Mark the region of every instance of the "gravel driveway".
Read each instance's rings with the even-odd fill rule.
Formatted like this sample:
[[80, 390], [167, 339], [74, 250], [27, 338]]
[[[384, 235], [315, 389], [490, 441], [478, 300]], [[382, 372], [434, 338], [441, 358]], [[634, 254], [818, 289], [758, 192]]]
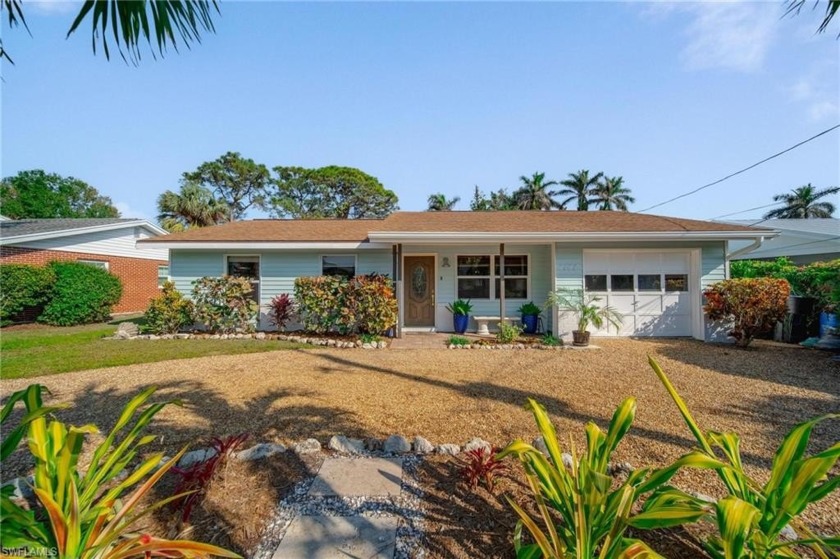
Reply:
[[[562, 442], [572, 433], [579, 448], [584, 447], [583, 426], [591, 418], [604, 425], [622, 398], [633, 394], [638, 400], [637, 420], [616, 455], [636, 466], [662, 464], [684, 453], [693, 443], [675, 407], [648, 366], [647, 355], [653, 355], [665, 369], [704, 429], [738, 431], [747, 469], [763, 479], [782, 436], [797, 422], [823, 413], [840, 411], [840, 366], [825, 353], [761, 341], [748, 351], [687, 340], [598, 340], [601, 351], [466, 351], [425, 349], [394, 351], [335, 350], [300, 350], [192, 359], [70, 373], [37, 379], [1, 381], [4, 394], [39, 380], [52, 391], [55, 400], [74, 404], [61, 415], [76, 424], [92, 422], [104, 427], [114, 423], [123, 403], [140, 388], [155, 383], [163, 395], [183, 402], [160, 413], [150, 432], [164, 434], [162, 444], [171, 449], [212, 435], [248, 432], [258, 439], [288, 442], [314, 436], [324, 442], [333, 434], [383, 438], [390, 434], [423, 435], [434, 443], [452, 442], [461, 444], [475, 435], [501, 445], [516, 437], [532, 440], [536, 430], [531, 417], [521, 406], [529, 395], [543, 403], [555, 419]], [[840, 497], [836, 491], [814, 514], [815, 525], [840, 532]], [[814, 433], [815, 448], [823, 449], [840, 439], [840, 420], [819, 426]], [[714, 478], [696, 472], [681, 474], [678, 482], [714, 495], [718, 484]]]

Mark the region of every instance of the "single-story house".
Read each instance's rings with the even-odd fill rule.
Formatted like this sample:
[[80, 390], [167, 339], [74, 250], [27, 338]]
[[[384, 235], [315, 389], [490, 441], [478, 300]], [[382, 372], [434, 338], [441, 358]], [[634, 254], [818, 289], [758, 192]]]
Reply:
[[[735, 259], [775, 260], [780, 257], [788, 257], [794, 264], [803, 265], [814, 262], [834, 260], [840, 258], [840, 219], [832, 218], [813, 218], [811, 219], [771, 219], [758, 222], [758, 225], [779, 231], [777, 236], [766, 240], [758, 247], [748, 252], [735, 257]], [[757, 220], [735, 220], [726, 222], [741, 225], [755, 224]], [[740, 247], [733, 243], [732, 247], [736, 250]]]
[[44, 265], [51, 261], [78, 261], [106, 269], [121, 280], [123, 287], [123, 295], [114, 310], [118, 313], [136, 312], [145, 310], [150, 299], [158, 294], [159, 286], [168, 276], [168, 250], [162, 247], [140, 250], [135, 244], [139, 240], [159, 237], [168, 234], [165, 230], [143, 219], [101, 218], [55, 219], [42, 219], [0, 220], [0, 264], [21, 264]]
[[[625, 315], [623, 327], [599, 330], [598, 335], [639, 336], [687, 336], [708, 340], [713, 330], [704, 323], [701, 289], [728, 276], [729, 242], [773, 237], [774, 231], [745, 226], [622, 212], [586, 212], [564, 211], [540, 212], [452, 212], [397, 212], [384, 219], [336, 220], [262, 220], [240, 221], [141, 241], [138, 246], [170, 249], [170, 277], [181, 292], [190, 293], [192, 281], [203, 276], [239, 275], [251, 278], [262, 309], [275, 295], [293, 292], [295, 278], [328, 274], [387, 274], [398, 282], [399, 324], [401, 331], [452, 331], [454, 321], [445, 306], [458, 298], [470, 300], [474, 306], [473, 316], [502, 316], [513, 317], [521, 304], [531, 300], [543, 307], [550, 291], [561, 288], [587, 290]], [[543, 314], [543, 330], [565, 336], [574, 328], [575, 318], [551, 307]], [[263, 312], [260, 327], [270, 327]]]

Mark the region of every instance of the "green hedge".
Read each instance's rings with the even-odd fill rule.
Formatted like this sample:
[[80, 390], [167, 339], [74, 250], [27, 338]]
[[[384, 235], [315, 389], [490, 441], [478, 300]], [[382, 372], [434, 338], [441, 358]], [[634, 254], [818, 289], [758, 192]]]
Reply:
[[5, 264], [0, 267], [0, 324], [6, 324], [29, 307], [35, 307], [46, 303], [51, 297], [56, 279], [54, 272], [51, 268], [19, 264]]
[[730, 266], [730, 274], [733, 279], [746, 278], [761, 278], [765, 277], [788, 280], [793, 294], [816, 299], [818, 310], [833, 310], [840, 307], [840, 259], [801, 266], [796, 266], [787, 258], [783, 257], [772, 261], [759, 261], [753, 260], [731, 261]]
[[56, 280], [52, 298], [47, 304], [38, 321], [57, 326], [66, 326], [105, 321], [110, 317], [113, 307], [119, 300], [122, 293], [122, 286], [118, 278], [102, 269], [88, 264], [73, 262], [52, 262], [47, 267], [55, 274]]

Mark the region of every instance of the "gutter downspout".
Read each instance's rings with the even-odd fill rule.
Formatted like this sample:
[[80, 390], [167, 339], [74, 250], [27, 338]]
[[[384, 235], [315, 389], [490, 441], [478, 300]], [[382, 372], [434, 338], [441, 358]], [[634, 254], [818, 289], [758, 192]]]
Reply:
[[726, 260], [727, 262], [732, 259], [743, 254], [750, 252], [760, 247], [763, 243], [765, 238], [764, 235], [756, 238], [751, 244], [726, 255]]

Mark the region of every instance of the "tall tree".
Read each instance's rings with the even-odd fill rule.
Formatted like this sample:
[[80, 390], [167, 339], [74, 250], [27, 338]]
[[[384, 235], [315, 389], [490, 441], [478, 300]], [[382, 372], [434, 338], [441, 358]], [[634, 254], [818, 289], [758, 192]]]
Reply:
[[536, 172], [530, 177], [520, 176], [521, 186], [512, 195], [516, 207], [521, 210], [549, 210], [553, 208], [558, 208], [561, 206], [552, 197], [553, 193], [548, 188], [558, 185], [557, 181], [545, 181], [545, 173]]
[[243, 218], [250, 207], [264, 207], [266, 189], [270, 182], [270, 172], [266, 166], [242, 157], [238, 152], [228, 152], [215, 160], [201, 164], [195, 171], [182, 174], [185, 182], [194, 182], [208, 189], [213, 193], [214, 197], [227, 203], [230, 209], [229, 215], [232, 220], [238, 220]]
[[210, 226], [229, 221], [229, 204], [215, 198], [210, 190], [194, 182], [183, 182], [178, 193], [166, 190], [157, 198], [158, 220], [162, 227], [168, 231], [173, 232], [183, 231], [190, 228]]
[[427, 211], [452, 211], [455, 205], [461, 200], [460, 197], [456, 196], [451, 199], [448, 199], [445, 194], [439, 193], [428, 196], [428, 206]]
[[508, 211], [517, 209], [514, 199], [504, 188], [490, 193], [490, 197], [486, 197], [476, 184], [473, 198], [470, 203], [470, 207], [471, 211]]
[[835, 210], [834, 204], [819, 200], [839, 193], [840, 187], [831, 187], [821, 190], [817, 190], [809, 182], [807, 185], [796, 188], [789, 193], [776, 195], [772, 199], [777, 202], [784, 202], [786, 206], [769, 211], [763, 218], [768, 219], [778, 218], [785, 219], [798, 218], [802, 219], [815, 218], [831, 218]]
[[[86, 0], [81, 6], [67, 33], [66, 38], [77, 31], [85, 20], [90, 18], [92, 22], [91, 36], [94, 54], [97, 48], [97, 42], [101, 43], [106, 59], [110, 58], [109, 43], [112, 39], [123, 60], [138, 63], [141, 57], [141, 44], [147, 41], [153, 56], [163, 57], [170, 46], [177, 51], [180, 44], [190, 47], [190, 43], [201, 42], [201, 32], [215, 32], [213, 21], [213, 12], [219, 12], [217, 0], [137, 0], [133, 1], [113, 0]], [[29, 30], [24, 14], [22, 0], [1, 0], [0, 13], [4, 12], [10, 27], [21, 25]], [[0, 58], [13, 63], [0, 38]], [[157, 56], [153, 45], [157, 46]]]
[[628, 211], [628, 204], [635, 203], [635, 199], [631, 194], [631, 190], [624, 186], [624, 180], [622, 176], [612, 177], [606, 177], [595, 187], [592, 193], [593, 195], [589, 202], [597, 205], [599, 210], [606, 211], [618, 210], [623, 211]]
[[568, 197], [559, 204], [564, 210], [571, 202], [576, 202], [577, 210], [582, 211], [588, 210], [589, 202], [594, 190], [603, 176], [602, 171], [591, 176], [589, 170], [581, 170], [576, 173], [569, 173], [568, 178], [559, 182], [564, 188], [553, 194], [560, 196], [566, 196]]
[[385, 217], [398, 209], [398, 198], [394, 192], [386, 188], [374, 177], [354, 168], [335, 166], [329, 166], [316, 169], [307, 169], [299, 167], [274, 167], [276, 176], [272, 182], [266, 202], [267, 209], [275, 217], [310, 218], [343, 218], [348, 219]]
[[[840, 0], [828, 0], [826, 4], [826, 9], [822, 20], [818, 28], [817, 33], [821, 33], [827, 30], [830, 23], [840, 10]], [[785, 0], [785, 4], [787, 8], [785, 15], [798, 14], [806, 3], [806, 0]], [[815, 0], [813, 7], [815, 10], [821, 0]], [[838, 34], [838, 38], [840, 38], [840, 34]]]
[[71, 177], [65, 177], [38, 169], [19, 172], [16, 176], [4, 178], [0, 184], [0, 213], [7, 217], [15, 219], [38, 218], [97, 218], [120, 217], [119, 212], [109, 197], [101, 195], [96, 188], [81, 180]]

